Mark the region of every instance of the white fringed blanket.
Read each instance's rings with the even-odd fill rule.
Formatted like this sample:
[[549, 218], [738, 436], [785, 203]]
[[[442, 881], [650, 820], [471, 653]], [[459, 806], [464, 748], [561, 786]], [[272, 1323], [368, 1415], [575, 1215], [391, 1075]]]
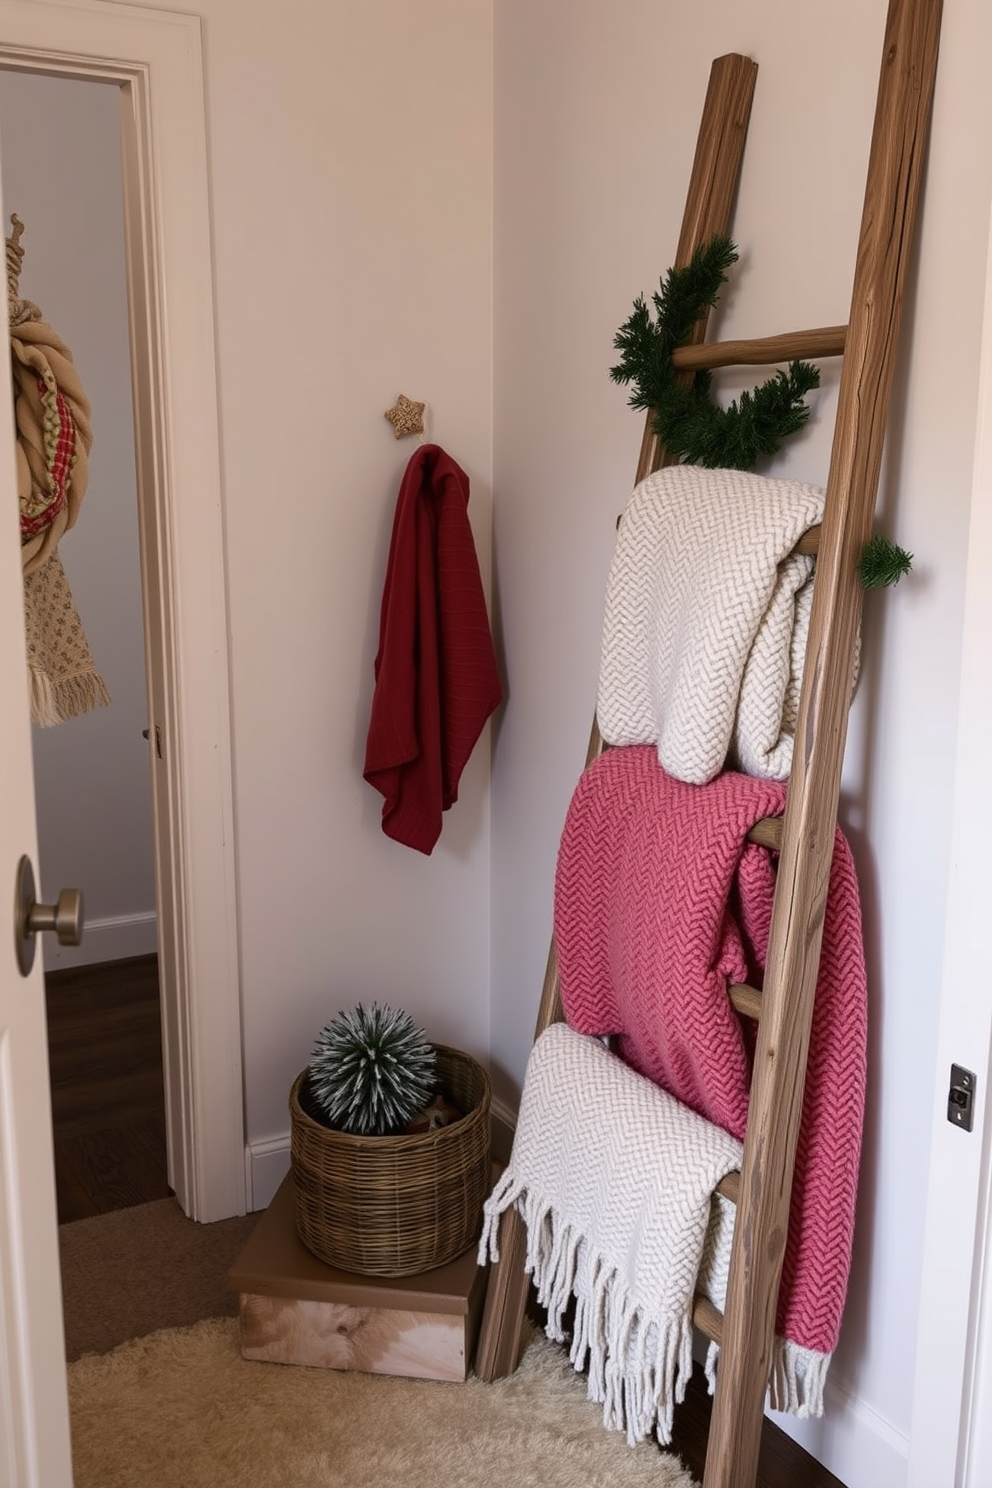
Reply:
[[822, 519], [824, 493], [814, 486], [737, 471], [675, 465], [645, 478], [632, 493], [621, 523], [607, 587], [597, 713], [601, 734], [609, 744], [656, 744], [660, 763], [676, 779], [704, 785], [726, 767], [763, 778], [784, 779], [789, 773], [812, 595], [813, 559], [791, 554], [802, 533]]
[[[681, 1400], [692, 1368], [691, 1306], [710, 1219], [710, 1195], [721, 1178], [741, 1164], [741, 1144], [621, 1062], [601, 1042], [558, 1023], [548, 1028], [536, 1041], [529, 1060], [510, 1163], [487, 1202], [478, 1260], [496, 1259], [499, 1216], [515, 1204], [527, 1228], [526, 1270], [533, 1276], [541, 1304], [548, 1309], [548, 1336], [563, 1340], [563, 1315], [574, 1293], [576, 1307], [570, 1357], [577, 1371], [588, 1366], [588, 1396], [604, 1406], [604, 1425], [625, 1431], [632, 1445], [654, 1432], [662, 1445], [670, 1442], [674, 1404]], [[724, 1228], [719, 1244], [727, 1255], [732, 1229]]]

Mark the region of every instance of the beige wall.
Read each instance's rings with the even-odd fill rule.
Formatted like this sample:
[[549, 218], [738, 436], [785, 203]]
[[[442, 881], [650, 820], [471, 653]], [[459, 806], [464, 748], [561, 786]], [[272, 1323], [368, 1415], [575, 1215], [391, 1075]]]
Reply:
[[[884, 0], [795, 5], [784, 0], [715, 0], [704, 7], [622, 0], [608, 5], [502, 0], [496, 7], [496, 162], [494, 551], [501, 623], [513, 693], [495, 745], [493, 789], [493, 1058], [499, 1090], [515, 1092], [529, 1044], [549, 939], [554, 856], [568, 799], [583, 760], [595, 698], [601, 608], [615, 519], [629, 492], [642, 424], [608, 378], [613, 336], [638, 292], [653, 290], [673, 256], [711, 58], [733, 50], [753, 55], [760, 68], [734, 229], [743, 256], [719, 322], [721, 334], [754, 334], [845, 320], [886, 10]], [[917, 555], [912, 578], [866, 603], [866, 661], [850, 732], [842, 811], [862, 880], [871, 989], [871, 1078], [854, 1268], [828, 1419], [801, 1434], [851, 1488], [903, 1483], [910, 1415], [948, 862], [964, 564], [975, 439], [976, 385], [992, 171], [992, 102], [982, 71], [992, 48], [992, 14], [983, 0], [947, 0], [924, 210], [879, 505], [879, 526]], [[831, 374], [817, 399], [810, 429], [775, 468], [811, 480], [825, 477], [836, 381]]]
[[414, 7], [383, 0], [358, 5], [290, 0], [278, 6], [204, 0], [204, 34], [214, 240], [223, 476], [226, 506], [238, 877], [240, 908], [247, 1124], [250, 1142], [285, 1136], [289, 1087], [322, 1023], [338, 1009], [372, 997], [406, 1006], [439, 1039], [485, 1055], [489, 1036], [489, 830], [487, 741], [477, 749], [430, 859], [385, 839], [379, 828], [381, 799], [362, 781], [362, 769], [385, 559], [398, 483], [416, 440], [397, 441], [383, 415], [401, 391], [430, 405], [430, 433], [465, 467], [473, 484], [469, 510], [483, 567], [489, 564], [491, 433], [491, 6], [435, 0]]
[[[470, 512], [484, 573], [490, 561], [492, 156], [491, 6], [438, 0], [413, 8], [386, 0], [354, 5], [208, 0], [199, 6], [204, 44], [228, 590], [247, 1137], [253, 1147], [287, 1139], [289, 1088], [322, 1024], [340, 1008], [374, 997], [409, 1008], [433, 1037], [485, 1055], [489, 1036], [488, 939], [489, 889], [488, 737], [476, 748], [434, 854], [428, 859], [384, 838], [379, 827], [381, 800], [361, 779], [385, 561], [398, 483], [417, 440], [397, 441], [383, 415], [401, 391], [430, 405], [429, 433], [465, 467], [472, 485]], [[72, 253], [73, 238], [102, 220], [106, 171], [85, 161], [93, 140], [61, 115], [62, 131], [85, 158], [74, 166], [70, 233], [56, 222], [32, 231]], [[85, 100], [100, 86], [15, 76], [10, 87]], [[15, 97], [4, 149], [15, 159], [26, 116], [51, 120], [50, 105], [19, 109]], [[92, 273], [66, 293], [80, 318], [97, 294]], [[106, 761], [82, 739], [72, 758], [74, 780], [84, 755], [106, 774]], [[141, 698], [140, 633], [129, 685]], [[113, 640], [135, 642], [134, 624], [117, 623]], [[120, 171], [110, 161], [119, 232]], [[116, 372], [128, 380], [126, 343], [116, 354]], [[121, 904], [139, 880], [125, 870]], [[102, 410], [100, 455], [107, 449], [107, 416]], [[123, 296], [123, 258], [118, 240], [117, 283]], [[110, 123], [116, 130], [116, 98], [109, 88]], [[71, 725], [78, 739], [93, 720]]]

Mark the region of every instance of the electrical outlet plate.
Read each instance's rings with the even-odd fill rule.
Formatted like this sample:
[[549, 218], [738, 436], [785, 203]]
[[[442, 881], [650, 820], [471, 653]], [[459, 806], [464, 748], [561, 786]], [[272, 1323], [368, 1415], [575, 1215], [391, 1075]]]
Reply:
[[975, 1074], [954, 1063], [951, 1069], [947, 1108], [947, 1120], [969, 1132], [973, 1129], [976, 1078]]

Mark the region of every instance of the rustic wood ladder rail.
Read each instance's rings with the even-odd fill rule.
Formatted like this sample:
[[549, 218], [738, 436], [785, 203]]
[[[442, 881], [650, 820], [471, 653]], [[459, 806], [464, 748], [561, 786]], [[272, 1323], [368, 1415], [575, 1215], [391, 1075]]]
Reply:
[[[728, 991], [737, 1010], [759, 1021], [742, 1169], [719, 1187], [737, 1208], [725, 1314], [700, 1297], [693, 1308], [696, 1325], [722, 1345], [707, 1451], [704, 1488], [754, 1488], [797, 1141], [846, 735], [852, 670], [862, 604], [857, 562], [872, 525], [907, 272], [925, 155], [939, 44], [941, 0], [889, 0], [849, 325], [743, 342], [701, 345], [706, 325], [701, 321], [695, 344], [676, 353], [681, 368], [762, 363], [844, 353], [831, 455], [792, 771], [783, 818], [758, 823], [752, 837], [780, 850], [778, 875], [763, 991], [737, 986]], [[675, 263], [685, 264], [697, 246], [729, 228], [757, 68], [751, 60], [732, 54], [713, 62]], [[476, 1357], [476, 1372], [486, 1380], [515, 1369], [528, 1284], [523, 1268], [526, 1237], [522, 1219], [512, 1208], [501, 1220], [500, 1261], [493, 1266]], [[536, 1027], [537, 1035], [562, 1016], [555, 949], [552, 941]], [[652, 431], [648, 415], [635, 481], [671, 462]], [[594, 721], [587, 763], [604, 747]]]

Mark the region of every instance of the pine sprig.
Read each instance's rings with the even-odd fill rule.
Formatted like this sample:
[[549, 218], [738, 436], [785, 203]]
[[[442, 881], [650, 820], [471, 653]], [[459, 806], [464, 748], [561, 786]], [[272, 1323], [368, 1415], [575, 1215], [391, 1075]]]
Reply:
[[370, 1009], [362, 1005], [340, 1014], [320, 1031], [311, 1054], [308, 1078], [310, 1096], [331, 1127], [359, 1135], [383, 1135], [401, 1131], [409, 1120], [428, 1103], [434, 1093], [435, 1049], [407, 1012], [373, 1003]]
[[675, 348], [688, 340], [697, 321], [715, 304], [728, 269], [739, 257], [732, 240], [718, 235], [696, 250], [687, 267], [670, 270], [653, 296], [654, 320], [642, 295], [635, 302], [633, 312], [613, 340], [623, 359], [609, 371], [613, 382], [634, 385], [628, 401], [631, 407], [654, 410], [653, 427], [669, 453], [685, 462], [716, 468], [752, 469], [758, 459], [776, 454], [783, 439], [798, 431], [810, 417], [805, 395], [819, 384], [819, 371], [808, 362], [795, 361], [750, 393], [746, 391], [725, 410], [711, 400], [712, 375], [704, 369], [690, 379], [678, 379], [671, 361]]
[[859, 576], [864, 589], [895, 585], [912, 567], [913, 555], [879, 534], [874, 534], [863, 547], [858, 564]]

